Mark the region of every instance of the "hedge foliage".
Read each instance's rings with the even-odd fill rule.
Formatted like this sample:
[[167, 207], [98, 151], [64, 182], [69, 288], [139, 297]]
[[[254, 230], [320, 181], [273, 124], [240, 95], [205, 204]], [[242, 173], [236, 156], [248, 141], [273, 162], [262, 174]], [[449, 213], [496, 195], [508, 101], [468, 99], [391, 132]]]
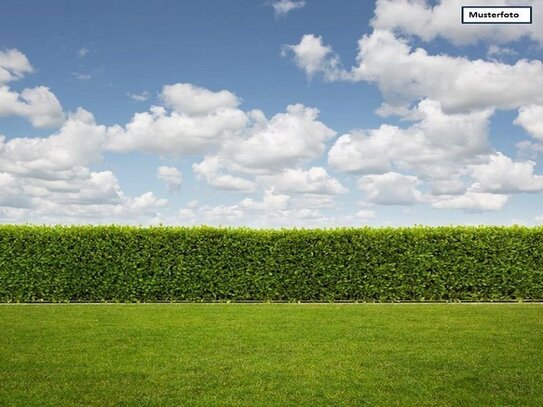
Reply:
[[127, 227], [123, 226], [7, 226], [0, 226], [0, 302], [67, 301], [226, 301], [231, 300], [284, 301], [375, 301], [538, 300], [543, 299], [543, 227], [470, 227], [348, 228], [321, 230], [259, 230], [240, 228]]

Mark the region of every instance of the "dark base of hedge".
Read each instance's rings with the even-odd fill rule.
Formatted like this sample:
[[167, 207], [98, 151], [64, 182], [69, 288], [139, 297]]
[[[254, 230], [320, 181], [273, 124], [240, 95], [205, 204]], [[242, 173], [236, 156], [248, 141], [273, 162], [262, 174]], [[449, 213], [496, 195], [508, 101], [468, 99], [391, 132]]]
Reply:
[[0, 302], [0, 305], [138, 305], [136, 304], [146, 305], [161, 304], [159, 305], [176, 304], [201, 304], [216, 305], [223, 304], [234, 305], [238, 304], [243, 305], [282, 304], [299, 305], [343, 305], [376, 305], [411, 304], [416, 305], [449, 304], [453, 305], [460, 304], [539, 304], [543, 305], [543, 299], [531, 299], [529, 300], [514, 300], [492, 301], [421, 301], [404, 300], [384, 302], [370, 302], [360, 301], [342, 300], [330, 302], [318, 301], [252, 301], [248, 300], [244, 301], [229, 301], [231, 300], [210, 302], [202, 301], [151, 301], [147, 302], [135, 301], [131, 302], [111, 301], [90, 302], [84, 301], [61, 301], [57, 302], [49, 301], [17, 302]]

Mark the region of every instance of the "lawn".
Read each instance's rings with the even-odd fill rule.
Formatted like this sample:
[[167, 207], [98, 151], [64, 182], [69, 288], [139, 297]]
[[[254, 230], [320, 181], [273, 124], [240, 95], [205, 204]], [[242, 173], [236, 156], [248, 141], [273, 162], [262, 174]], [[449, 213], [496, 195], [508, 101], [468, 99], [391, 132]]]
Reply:
[[151, 304], [113, 305], [0, 305], [0, 406], [51, 406], [74, 405], [97, 406], [152, 406], [156, 405], [187, 406], [343, 406], [543, 406], [543, 304], [360, 304], [341, 305], [325, 304]]

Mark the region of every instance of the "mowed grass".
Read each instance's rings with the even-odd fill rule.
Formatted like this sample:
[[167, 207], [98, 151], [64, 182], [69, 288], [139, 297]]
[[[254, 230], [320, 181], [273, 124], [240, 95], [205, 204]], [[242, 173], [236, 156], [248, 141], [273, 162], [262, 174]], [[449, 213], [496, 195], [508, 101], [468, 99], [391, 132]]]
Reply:
[[375, 304], [327, 305], [287, 304], [161, 304], [120, 305], [0, 305], [0, 406], [54, 406], [73, 405], [98, 406], [459, 406], [543, 406], [543, 304], [499, 304], [477, 305], [445, 304]]

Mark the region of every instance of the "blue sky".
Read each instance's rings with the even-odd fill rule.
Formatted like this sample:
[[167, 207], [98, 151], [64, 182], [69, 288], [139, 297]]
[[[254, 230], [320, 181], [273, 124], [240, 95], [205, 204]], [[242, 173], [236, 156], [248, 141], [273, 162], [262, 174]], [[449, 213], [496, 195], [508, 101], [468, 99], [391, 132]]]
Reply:
[[[543, 169], [540, 162], [543, 149], [543, 30], [537, 28], [542, 6], [535, 1], [502, 1], [498, 4], [534, 5], [534, 25], [461, 26], [458, 3], [454, 1], [342, 1], [340, 5], [327, 1], [204, 1], [91, 1], [4, 1], [0, 18], [0, 198], [0, 223], [50, 223], [211, 224], [268, 227], [296, 226], [307, 227], [432, 224], [535, 224], [543, 222]], [[484, 0], [465, 4], [497, 4]]]

